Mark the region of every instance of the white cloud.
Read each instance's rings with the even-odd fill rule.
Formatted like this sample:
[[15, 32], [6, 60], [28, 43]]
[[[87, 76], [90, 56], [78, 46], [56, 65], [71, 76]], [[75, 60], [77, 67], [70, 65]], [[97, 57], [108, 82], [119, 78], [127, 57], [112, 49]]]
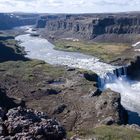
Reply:
[[87, 13], [104, 12], [111, 12], [130, 11], [136, 11], [140, 10], [139, 4], [140, 6], [140, 0], [0, 0], [0, 11], [3, 12], [21, 11], [26, 12], [38, 12], [57, 13]]

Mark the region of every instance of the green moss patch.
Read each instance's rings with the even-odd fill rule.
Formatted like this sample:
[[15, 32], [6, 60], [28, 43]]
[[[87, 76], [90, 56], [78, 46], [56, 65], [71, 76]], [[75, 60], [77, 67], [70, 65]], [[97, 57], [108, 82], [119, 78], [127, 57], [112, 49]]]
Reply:
[[121, 44], [117, 43], [119, 44], [111, 43], [99, 43], [93, 42], [95, 43], [81, 41], [77, 41], [61, 40], [56, 40], [54, 43], [56, 47], [55, 49], [66, 51], [71, 51], [80, 52], [86, 54], [92, 55], [97, 57], [103, 60], [103, 61], [108, 62], [113, 60], [120, 56], [121, 54], [129, 48], [130, 48], [130, 46], [126, 44]]

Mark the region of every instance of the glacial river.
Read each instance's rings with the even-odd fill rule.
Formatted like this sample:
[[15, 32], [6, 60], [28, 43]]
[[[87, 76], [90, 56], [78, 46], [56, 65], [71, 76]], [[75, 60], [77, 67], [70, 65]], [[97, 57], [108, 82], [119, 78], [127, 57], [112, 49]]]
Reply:
[[[138, 114], [140, 114], [140, 82], [128, 80], [126, 76], [122, 76], [118, 78], [113, 72], [117, 67], [104, 63], [100, 61], [95, 57], [74, 52], [69, 52], [59, 51], [54, 49], [54, 45], [49, 42], [45, 39], [38, 37], [31, 36], [30, 33], [34, 33], [33, 32], [30, 27], [26, 32], [27, 34], [17, 36], [15, 40], [21, 41], [20, 45], [24, 47], [26, 52], [27, 52], [27, 57], [34, 59], [38, 59], [43, 60], [48, 63], [54, 65], [65, 65], [70, 67], [79, 68], [87, 70], [90, 70], [98, 74], [104, 82], [103, 83], [102, 88], [104, 89], [109, 88], [121, 94], [121, 102], [124, 107], [128, 110], [133, 112], [137, 112], [137, 114], [131, 113], [130, 117], [131, 123], [136, 123], [135, 121], [136, 120], [138, 124], [140, 124], [139, 119], [138, 117], [138, 122], [137, 120]], [[108, 73], [112, 73], [110, 74], [108, 76]], [[134, 121], [134, 116], [135, 118], [135, 120]]]
[[30, 34], [24, 34], [26, 35], [21, 35], [16, 37], [16, 40], [20, 40], [22, 42], [20, 45], [25, 47], [25, 51], [27, 52], [27, 57], [35, 59], [38, 59], [46, 61], [48, 63], [55, 65], [66, 65], [70, 67], [80, 68], [88, 70], [91, 70], [100, 75], [104, 75], [106, 73], [115, 69], [115, 67], [105, 63], [101, 62], [97, 58], [79, 53], [72, 52], [68, 52], [60, 51], [54, 49], [54, 45], [49, 42], [45, 39], [37, 37], [30, 36]]

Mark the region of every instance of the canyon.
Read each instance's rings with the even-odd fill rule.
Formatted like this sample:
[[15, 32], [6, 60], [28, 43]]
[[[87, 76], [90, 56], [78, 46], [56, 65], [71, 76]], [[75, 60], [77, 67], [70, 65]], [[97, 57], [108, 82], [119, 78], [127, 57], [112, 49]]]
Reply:
[[[128, 111], [140, 113], [139, 108], [139, 101], [136, 102], [136, 100], [139, 96], [138, 91], [139, 93], [139, 88], [135, 91], [131, 86], [135, 86], [131, 80], [131, 82], [127, 79], [128, 77], [132, 79], [132, 78], [139, 77], [133, 75], [133, 69], [134, 67], [135, 71], [139, 70], [139, 57], [138, 57], [132, 62], [129, 65], [125, 66], [112, 66], [112, 65], [101, 62], [100, 61], [100, 60], [93, 56], [84, 55], [79, 53], [71, 52], [65, 52], [57, 50], [54, 50], [54, 45], [49, 42], [45, 39], [38, 37], [31, 36], [30, 33], [36, 32], [29, 28], [29, 30], [27, 27], [27, 34], [25, 35], [21, 35], [16, 37], [16, 40], [20, 40], [22, 42], [20, 45], [25, 47], [25, 51], [28, 52], [27, 57], [34, 59], [38, 59], [43, 60], [48, 63], [54, 65], [62, 65], [74, 68], [80, 68], [86, 70], [91, 71], [97, 74], [99, 78], [95, 78], [98, 84], [98, 87], [103, 91], [108, 88], [121, 93], [121, 103]], [[134, 118], [130, 116], [129, 115], [129, 120], [131, 123]], [[135, 120], [134, 124], [135, 123], [139, 124], [139, 122]], [[36, 44], [31, 46], [30, 44], [33, 44], [33, 42]], [[130, 91], [134, 93], [131, 95]], [[129, 90], [124, 89], [127, 87]], [[117, 88], [118, 84], [120, 86]], [[118, 79], [122, 78], [121, 79], [121, 80]]]
[[[15, 106], [5, 106], [4, 102], [0, 100], [2, 113], [6, 109], [3, 115], [7, 117], [2, 122], [2, 126], [0, 126], [3, 130], [0, 138], [32, 138], [53, 140], [54, 138], [62, 140], [63, 138], [68, 137], [74, 140], [75, 138], [67, 135], [77, 136], [83, 138], [91, 137], [96, 139], [105, 137], [104, 133], [99, 135], [99, 132], [109, 130], [111, 133], [111, 137], [116, 137], [110, 129], [115, 131], [124, 132], [123, 138], [126, 134], [132, 140], [135, 136], [139, 138], [139, 119], [140, 112], [139, 107], [139, 80], [140, 59], [138, 56], [139, 52], [134, 51], [139, 48], [139, 13], [121, 14], [96, 14], [68, 15], [61, 14], [51, 15], [44, 14], [36, 15], [20, 15], [21, 17], [14, 17], [11, 25], [5, 26], [1, 23], [0, 42], [0, 89], [0, 93], [5, 95], [8, 102], [16, 102]], [[88, 43], [99, 42], [117, 42], [128, 43], [130, 46], [109, 45], [109, 49], [115, 49], [112, 47], [117, 47], [121, 48], [126, 47], [119, 56], [116, 61], [107, 63], [100, 59], [100, 55], [96, 56], [92, 55], [84, 54], [78, 52], [67, 52], [67, 50], [56, 50], [54, 41], [62, 41], [63, 39], [67, 39], [71, 42], [77, 42], [84, 41]], [[32, 134], [26, 132], [23, 119], [27, 117], [30, 119], [30, 114], [41, 121], [36, 121], [26, 119], [28, 130], [32, 130]], [[123, 63], [122, 56], [129, 61]], [[132, 59], [127, 59], [131, 51]], [[13, 15], [9, 14], [8, 17], [11, 21]], [[95, 44], [98, 45], [108, 46], [108, 44]], [[65, 46], [68, 48], [74, 47], [70, 45]], [[52, 119], [56, 117], [59, 121]], [[132, 132], [136, 135], [134, 136], [129, 132]], [[10, 122], [11, 117], [14, 123]], [[19, 27], [23, 25], [27, 25], [29, 26]], [[34, 124], [30, 125], [30, 120]], [[16, 130], [20, 127], [20, 132]], [[52, 131], [50, 137], [50, 127]], [[122, 138], [121, 134], [117, 137]], [[16, 103], [20, 101], [20, 105]], [[44, 116], [44, 112], [48, 112]], [[113, 125], [109, 127], [105, 125]], [[15, 129], [11, 129], [14, 125]], [[27, 108], [32, 108], [32, 110]], [[41, 132], [40, 127], [42, 127]]]
[[0, 19], [3, 19], [1, 20], [0, 21], [0, 30], [6, 30], [11, 29], [15, 27], [21, 26], [30, 25], [36, 24], [37, 19], [39, 16], [38, 14], [34, 14], [18, 13], [0, 13]]
[[66, 15], [55, 15], [41, 16], [37, 23], [37, 28], [46, 28], [43, 30], [44, 34], [49, 36], [50, 37], [59, 38], [59, 37], [63, 38], [64, 37], [66, 38], [71, 37], [75, 38], [82, 39], [90, 40], [107, 42], [109, 41], [131, 43], [139, 38], [140, 28], [140, 14], [138, 13], [122, 13], [118, 14], [96, 14]]

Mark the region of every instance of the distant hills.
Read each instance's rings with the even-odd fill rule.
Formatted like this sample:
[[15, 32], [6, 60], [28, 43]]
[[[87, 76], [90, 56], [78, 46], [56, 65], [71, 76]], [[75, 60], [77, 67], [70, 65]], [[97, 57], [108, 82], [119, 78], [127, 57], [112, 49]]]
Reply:
[[0, 19], [3, 19], [1, 20], [0, 21], [0, 30], [10, 29], [14, 27], [27, 25], [31, 25], [35, 24], [37, 19], [39, 15], [37, 14], [32, 14], [16, 13], [0, 13]]

